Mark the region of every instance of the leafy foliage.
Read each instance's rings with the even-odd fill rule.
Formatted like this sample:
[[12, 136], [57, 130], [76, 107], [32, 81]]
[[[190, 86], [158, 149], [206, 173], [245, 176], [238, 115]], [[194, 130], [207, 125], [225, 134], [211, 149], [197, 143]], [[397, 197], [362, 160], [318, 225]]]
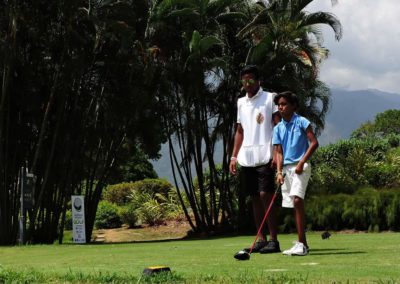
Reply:
[[382, 113], [376, 114], [374, 122], [367, 121], [366, 123], [360, 125], [359, 129], [355, 130], [351, 135], [356, 138], [360, 138], [372, 136], [378, 136], [385, 137], [391, 134], [391, 135], [395, 134], [400, 134], [400, 110], [391, 109]]
[[[163, 224], [165, 220], [166, 216], [165, 204], [158, 202], [157, 195], [153, 196], [151, 193], [145, 192], [133, 191], [130, 197], [132, 203], [141, 221], [150, 225], [151, 226]], [[159, 199], [162, 196], [158, 194]]]
[[113, 203], [103, 200], [105, 201], [100, 201], [98, 207], [96, 214], [95, 225], [97, 229], [106, 229], [117, 228], [121, 227], [122, 224], [118, 213], [118, 206]]
[[135, 211], [142, 222], [150, 225], [150, 226], [163, 224], [167, 219], [172, 218], [183, 217], [183, 211], [181, 205], [176, 197], [176, 191], [172, 190], [165, 195], [161, 193], [135, 190], [133, 190], [130, 196], [131, 204], [132, 208], [135, 208]]
[[340, 230], [347, 229], [368, 230], [369, 228], [373, 231], [378, 230], [400, 230], [400, 221], [399, 223], [400, 212], [399, 208], [400, 192], [398, 189], [394, 190], [378, 190], [370, 188], [361, 188], [351, 195], [347, 194], [341, 194], [313, 196], [309, 197], [306, 208], [307, 222], [308, 229], [313, 230]]
[[115, 170], [112, 178], [110, 178], [110, 182], [117, 182], [115, 183], [124, 182], [132, 182], [149, 178], [152, 179], [158, 178], [157, 174], [154, 169], [152, 164], [149, 161], [149, 156], [144, 153], [141, 149], [136, 146], [135, 147], [131, 147], [127, 144], [123, 146], [123, 149], [117, 158], [118, 160], [119, 168]]
[[146, 179], [135, 182], [124, 183], [108, 186], [104, 196], [104, 200], [110, 203], [120, 206], [119, 213], [122, 222], [132, 227], [139, 221], [153, 225], [162, 224], [166, 219], [170, 218], [181, 217], [183, 214], [181, 205], [178, 199], [177, 192], [169, 182], [165, 179]]
[[134, 204], [130, 203], [128, 204], [123, 206], [119, 208], [119, 212], [118, 212], [122, 223], [125, 224], [126, 224], [131, 228], [133, 228], [137, 223], [139, 219], [138, 217], [138, 213]]
[[72, 230], [72, 212], [71, 210], [67, 210], [66, 213], [65, 218], [64, 229], [67, 230]]
[[398, 186], [399, 182], [399, 173], [400, 167], [398, 161], [399, 157], [398, 148], [399, 135], [392, 134], [383, 139], [378, 137], [353, 138], [346, 140], [342, 140], [334, 144], [320, 148], [314, 154], [312, 158], [313, 166], [313, 172], [309, 187], [312, 194], [324, 193], [351, 193], [361, 186], [367, 185], [379, 188], [384, 187], [388, 188]]
[[169, 182], [164, 178], [165, 179], [146, 179], [138, 181], [132, 183], [131, 191], [141, 192], [149, 194], [156, 197], [157, 193], [160, 199], [163, 195], [163, 197], [167, 197], [169, 193], [173, 188], [172, 184]]
[[366, 169], [364, 173], [366, 179], [369, 185], [373, 186], [375, 188], [388, 188], [400, 186], [400, 168], [399, 166], [381, 163], [371, 166]]
[[123, 183], [112, 185], [108, 185], [104, 194], [103, 199], [110, 202], [117, 204], [119, 206], [125, 205], [129, 203], [129, 198], [128, 198], [133, 189], [133, 183], [131, 182], [129, 183]]

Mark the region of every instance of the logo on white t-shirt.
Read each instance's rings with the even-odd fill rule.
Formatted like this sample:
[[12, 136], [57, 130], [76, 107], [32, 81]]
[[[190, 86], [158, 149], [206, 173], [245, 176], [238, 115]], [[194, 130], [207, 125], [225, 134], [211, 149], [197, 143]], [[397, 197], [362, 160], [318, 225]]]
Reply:
[[258, 124], [262, 124], [264, 121], [264, 116], [260, 113], [256, 116], [256, 120]]

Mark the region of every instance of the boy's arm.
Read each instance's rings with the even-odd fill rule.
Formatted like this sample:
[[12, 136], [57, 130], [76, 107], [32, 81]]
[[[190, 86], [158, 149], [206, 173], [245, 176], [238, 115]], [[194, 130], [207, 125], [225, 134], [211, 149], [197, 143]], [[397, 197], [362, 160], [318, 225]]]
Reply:
[[237, 126], [237, 127], [234, 140], [234, 146], [231, 159], [229, 168], [231, 173], [234, 175], [237, 175], [236, 165], [237, 163], [237, 156], [242, 144], [243, 140], [243, 129], [240, 123]]
[[[279, 112], [275, 112], [274, 114], [273, 112], [272, 118], [274, 126], [276, 126], [280, 121], [281, 123], [281, 116]], [[274, 150], [271, 164], [271, 168], [275, 168], [277, 165], [276, 150], [275, 152]], [[274, 146], [275, 148], [275, 145]]]
[[304, 163], [308, 160], [318, 147], [319, 145], [318, 141], [314, 134], [310, 125], [309, 125], [306, 130], [306, 134], [310, 143], [308, 148], [306, 152], [302, 158], [297, 165], [295, 172], [297, 174], [301, 174], [303, 171]]
[[283, 173], [282, 175], [283, 163], [283, 152], [281, 143], [276, 145], [274, 145], [274, 155], [276, 159], [277, 169], [277, 184], [283, 184], [284, 182]]

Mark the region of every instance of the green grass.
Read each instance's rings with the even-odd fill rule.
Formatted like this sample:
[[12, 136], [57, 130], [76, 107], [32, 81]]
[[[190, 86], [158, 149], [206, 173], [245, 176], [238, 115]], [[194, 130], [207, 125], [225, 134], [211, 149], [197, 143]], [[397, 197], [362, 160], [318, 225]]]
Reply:
[[[320, 234], [310, 233], [306, 235], [311, 249], [310, 255], [303, 257], [284, 256], [280, 254], [265, 255], [253, 254], [249, 261], [236, 261], [232, 255], [239, 250], [252, 244], [253, 236], [224, 237], [210, 239], [118, 244], [78, 245], [69, 244], [61, 245], [43, 245], [8, 247], [0, 247], [0, 282], [43, 282], [116, 283], [127, 282], [136, 283], [145, 267], [162, 265], [170, 267], [173, 273], [169, 275], [162, 275], [157, 278], [140, 279], [141, 282], [214, 283], [334, 283], [400, 283], [400, 233], [385, 233], [333, 234], [329, 240], [322, 240]], [[296, 235], [279, 235], [282, 250], [291, 247], [291, 241], [296, 239]]]

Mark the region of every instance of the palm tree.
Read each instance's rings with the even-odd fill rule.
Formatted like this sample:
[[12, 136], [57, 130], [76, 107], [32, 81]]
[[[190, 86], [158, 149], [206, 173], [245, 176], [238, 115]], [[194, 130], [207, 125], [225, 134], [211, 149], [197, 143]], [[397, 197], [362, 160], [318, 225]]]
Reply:
[[[171, 157], [176, 175], [181, 180], [195, 218], [196, 224], [191, 223], [193, 230], [198, 231], [209, 231], [218, 225], [221, 212], [226, 210], [226, 202], [221, 202], [223, 189], [217, 176], [217, 169], [214, 163], [215, 137], [212, 133], [222, 121], [218, 116], [221, 112], [221, 102], [216, 100], [219, 87], [217, 81], [223, 82], [219, 78], [229, 64], [230, 58], [226, 57], [227, 41], [227, 31], [232, 28], [228, 23], [245, 19], [246, 15], [239, 10], [240, 4], [238, 0], [191, 0], [185, 1], [177, 0], [156, 2], [147, 32], [153, 46], [159, 50], [159, 62], [163, 67], [166, 80], [170, 82], [169, 87], [170, 96], [164, 99], [168, 108], [168, 119], [166, 119], [166, 129], [170, 130], [170, 145]], [[209, 179], [206, 187], [203, 166], [206, 160], [210, 172]], [[193, 185], [192, 168], [194, 168], [198, 179], [198, 190], [201, 194], [196, 194], [197, 188]], [[178, 142], [179, 150], [173, 147], [174, 141]], [[232, 39], [235, 33], [230, 32]]]
[[303, 10], [313, 0], [271, 0], [257, 15], [253, 20], [238, 33], [239, 38], [252, 38], [253, 46], [249, 52], [248, 62], [260, 65], [263, 71], [265, 87], [275, 91], [292, 90], [300, 96], [300, 107], [298, 112], [308, 117], [314, 125], [318, 134], [322, 130], [324, 123], [324, 117], [329, 105], [329, 89], [318, 78], [320, 64], [328, 55], [328, 50], [323, 47], [323, 36], [319, 25], [328, 25], [333, 29], [336, 40], [340, 40], [342, 33], [342, 28], [338, 19], [333, 14], [322, 12], [308, 13]]

